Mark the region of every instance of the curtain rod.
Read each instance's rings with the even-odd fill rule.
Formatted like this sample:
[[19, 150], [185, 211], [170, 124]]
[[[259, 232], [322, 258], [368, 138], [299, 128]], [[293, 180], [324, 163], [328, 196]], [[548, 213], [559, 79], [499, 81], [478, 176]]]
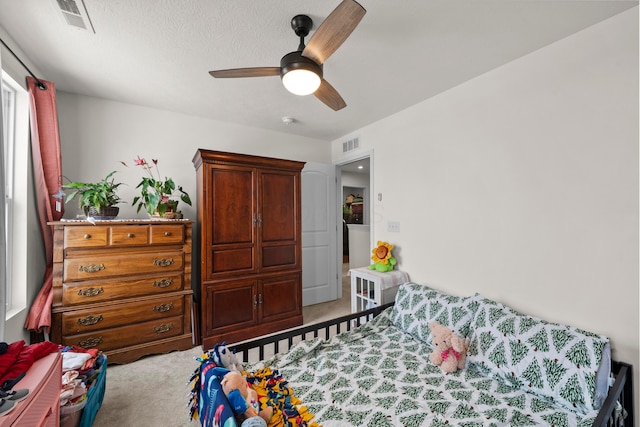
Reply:
[[37, 82], [37, 87], [41, 90], [45, 90], [48, 88], [47, 87], [41, 80], [37, 78], [34, 74], [24, 63], [12, 50], [0, 37], [0, 41], [4, 46], [14, 57], [29, 73]]

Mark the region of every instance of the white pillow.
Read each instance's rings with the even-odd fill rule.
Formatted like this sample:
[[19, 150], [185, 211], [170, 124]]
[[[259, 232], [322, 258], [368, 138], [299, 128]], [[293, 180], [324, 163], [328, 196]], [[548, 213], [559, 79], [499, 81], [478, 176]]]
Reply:
[[[479, 301], [479, 306], [470, 325], [471, 331], [467, 363], [482, 367], [491, 375], [530, 392], [553, 399], [557, 404], [582, 414], [598, 409], [601, 404], [599, 397], [601, 384], [596, 388], [596, 383], [603, 381], [597, 378], [603, 360], [607, 365], [605, 353], [610, 339], [606, 337], [587, 332], [571, 326], [552, 323], [520, 313], [499, 303], [484, 298]], [[608, 378], [605, 366], [601, 375]]]
[[431, 345], [432, 338], [428, 323], [432, 321], [437, 321], [441, 324], [451, 329], [460, 336], [465, 337], [469, 336], [469, 326], [475, 310], [478, 305], [478, 297], [461, 297], [449, 295], [426, 286], [410, 282], [400, 286], [397, 293], [391, 315], [391, 319], [394, 325], [415, 337], [417, 339]]

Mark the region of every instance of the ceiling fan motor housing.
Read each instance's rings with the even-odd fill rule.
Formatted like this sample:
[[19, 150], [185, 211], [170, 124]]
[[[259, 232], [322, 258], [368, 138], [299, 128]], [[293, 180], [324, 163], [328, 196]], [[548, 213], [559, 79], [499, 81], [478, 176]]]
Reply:
[[280, 67], [281, 69], [280, 74], [281, 78], [290, 71], [298, 69], [302, 69], [314, 72], [316, 74], [322, 79], [323, 77], [323, 67], [311, 59], [303, 56], [301, 51], [295, 51], [289, 53], [283, 57], [280, 62]]
[[308, 35], [313, 26], [313, 21], [309, 16], [300, 14], [302, 15], [297, 15], [292, 18], [291, 26], [297, 36], [304, 38]]

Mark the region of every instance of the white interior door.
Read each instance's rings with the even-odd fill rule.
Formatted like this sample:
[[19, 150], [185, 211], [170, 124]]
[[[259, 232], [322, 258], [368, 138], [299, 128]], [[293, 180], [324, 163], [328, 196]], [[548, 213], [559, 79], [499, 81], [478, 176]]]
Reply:
[[336, 167], [332, 165], [308, 162], [306, 163], [301, 175], [302, 203], [302, 276], [303, 306], [321, 303], [337, 299], [339, 279], [337, 268], [337, 225]]

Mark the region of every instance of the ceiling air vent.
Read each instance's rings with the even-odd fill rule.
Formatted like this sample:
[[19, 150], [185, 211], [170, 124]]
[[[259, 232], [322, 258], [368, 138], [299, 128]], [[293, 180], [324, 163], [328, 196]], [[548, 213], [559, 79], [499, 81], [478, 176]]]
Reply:
[[359, 137], [354, 137], [354, 138], [347, 141], [343, 142], [343, 152], [346, 152], [354, 150], [358, 148], [359, 148]]
[[74, 27], [90, 31], [96, 33], [89, 17], [83, 0], [52, 0], [54, 4], [61, 14], [67, 24]]

